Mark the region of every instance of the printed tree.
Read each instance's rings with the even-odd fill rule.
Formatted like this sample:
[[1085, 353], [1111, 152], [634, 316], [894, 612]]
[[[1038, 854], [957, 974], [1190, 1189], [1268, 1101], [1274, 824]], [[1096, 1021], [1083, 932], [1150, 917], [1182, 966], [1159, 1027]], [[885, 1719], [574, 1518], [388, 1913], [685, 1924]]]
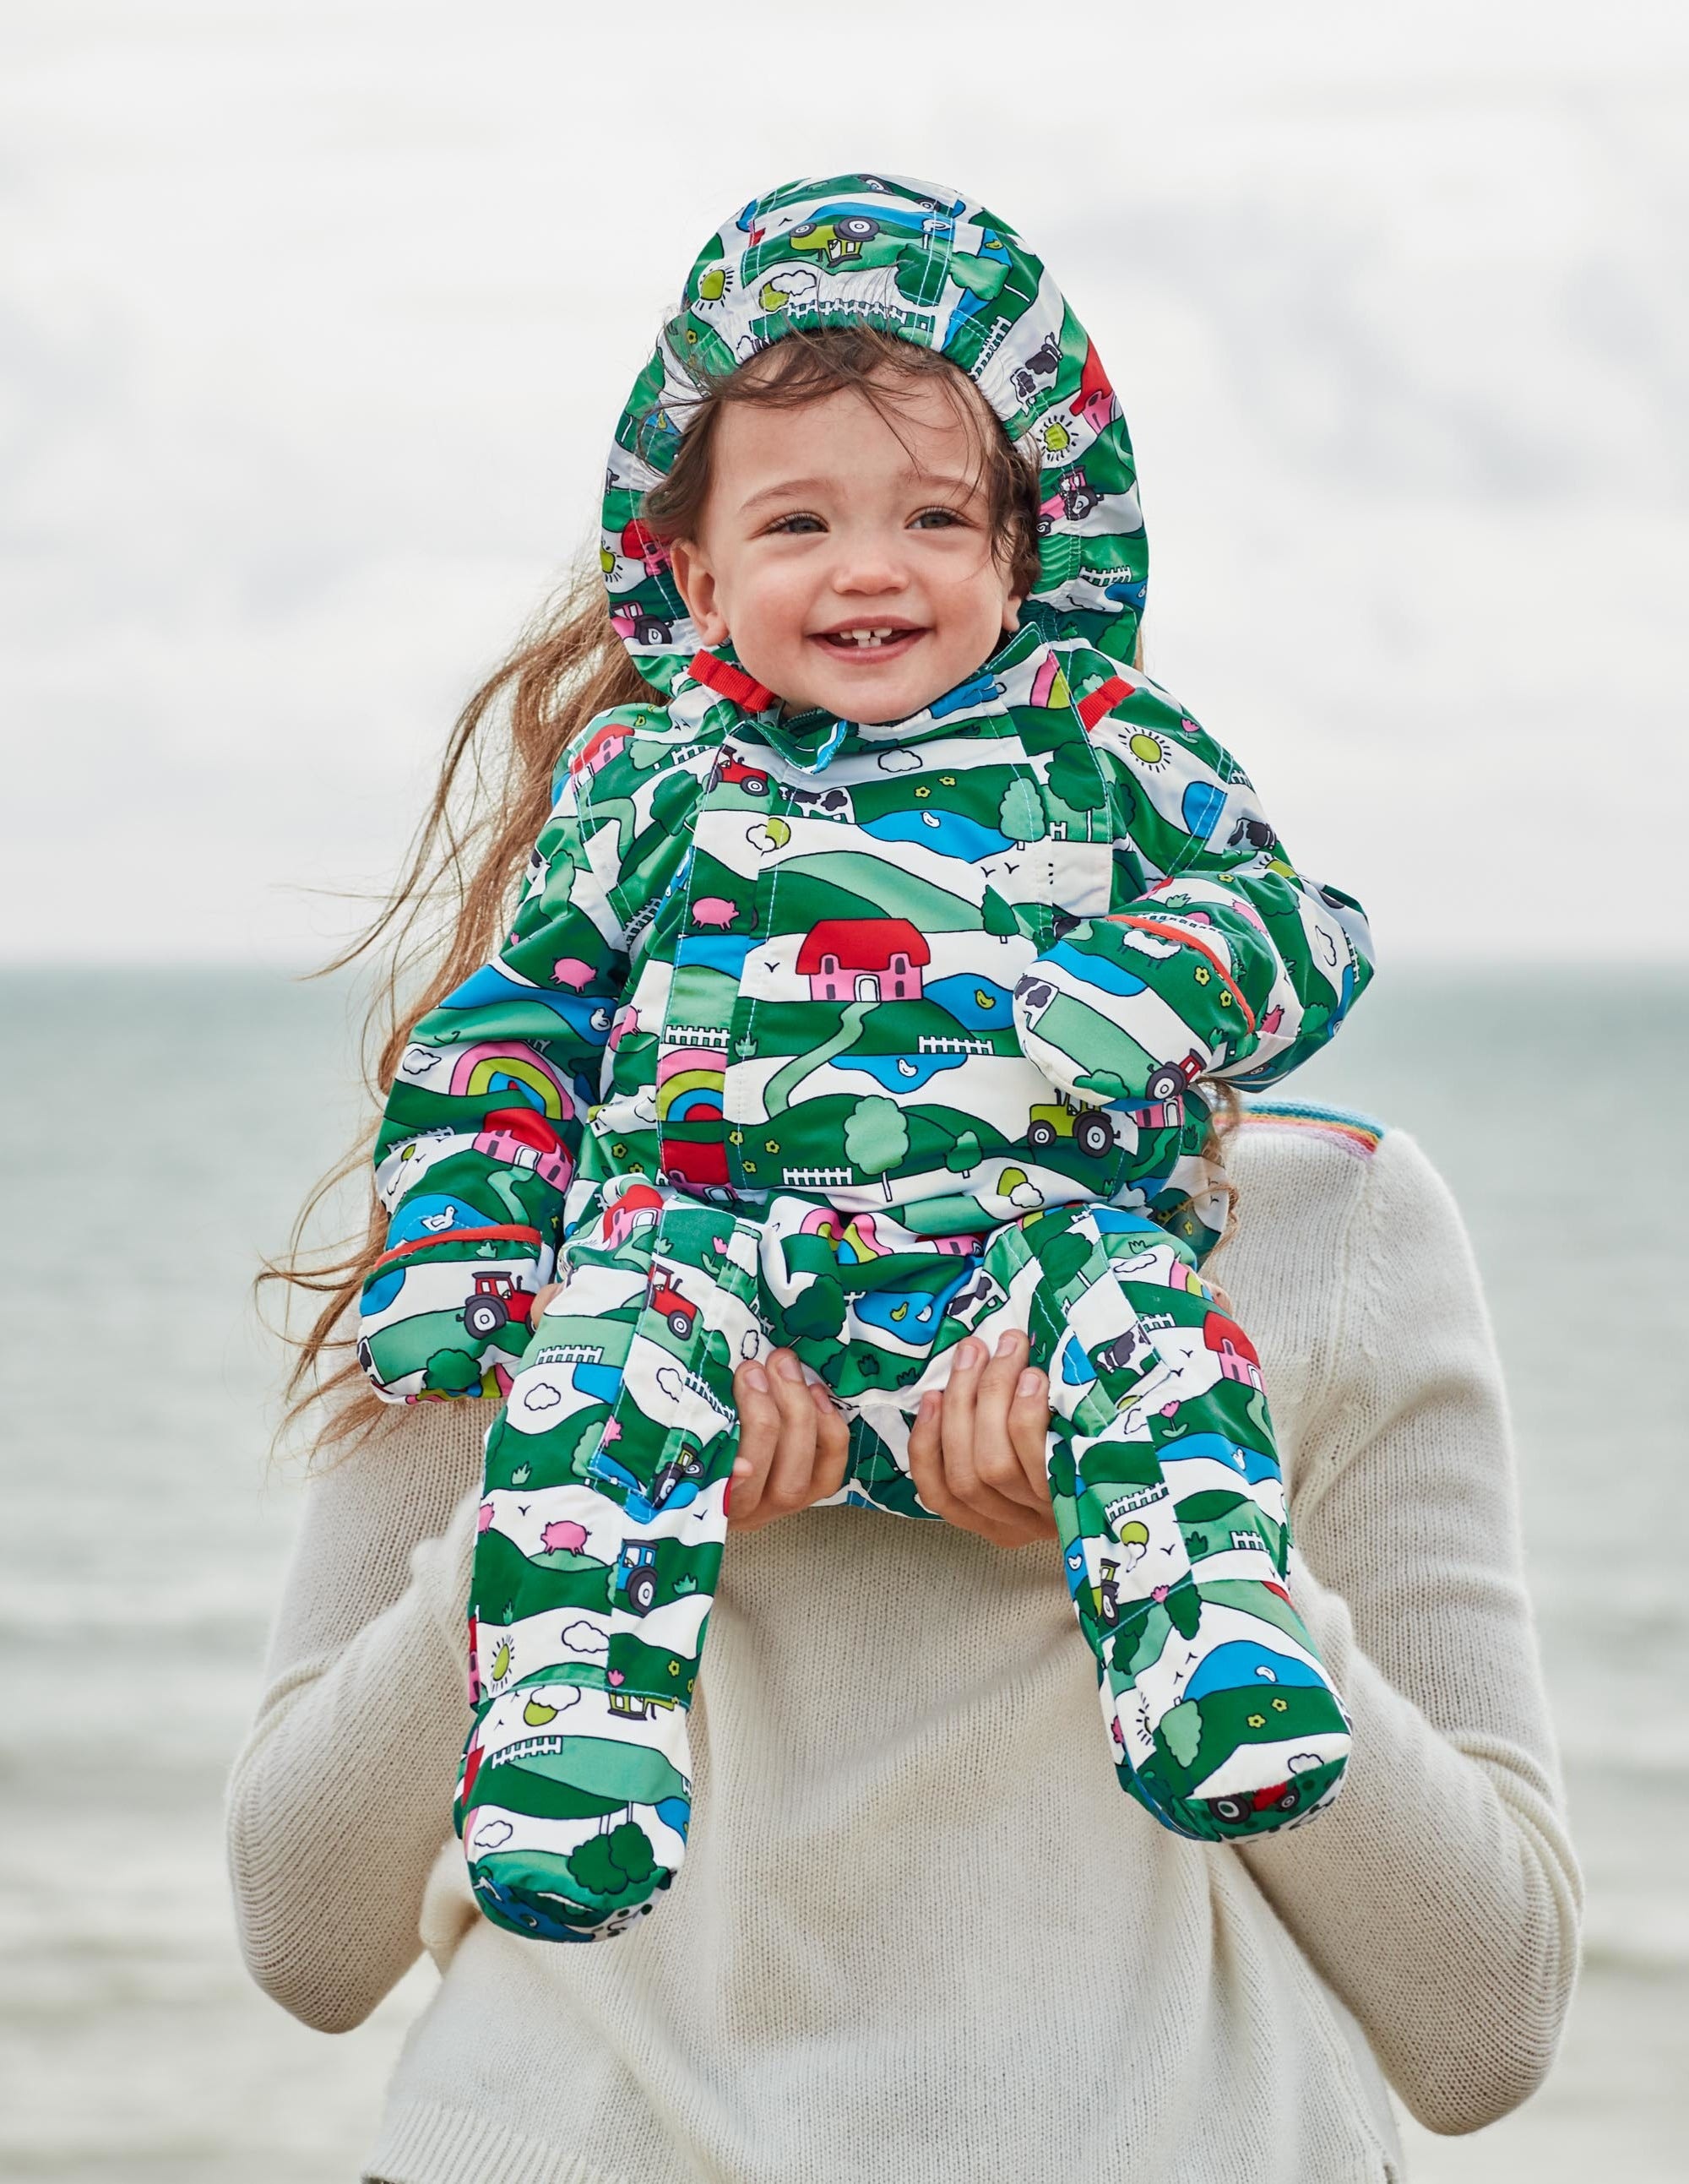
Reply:
[[608, 1833], [592, 1836], [577, 1847], [566, 1861], [571, 1872], [583, 1886], [601, 1897], [612, 1898], [637, 1892], [655, 1869], [650, 1843], [642, 1827], [627, 1820]]
[[982, 916], [985, 931], [1004, 943], [1017, 936], [1020, 928], [1012, 907], [995, 889], [987, 886], [984, 890], [982, 903]]
[[817, 1274], [792, 1299], [784, 1313], [787, 1330], [795, 1339], [812, 1338], [828, 1340], [837, 1336], [844, 1325], [845, 1300], [838, 1283], [825, 1275]]
[[945, 1157], [946, 1167], [954, 1172], [964, 1173], [977, 1166], [983, 1156], [983, 1148], [978, 1133], [971, 1127], [967, 1127], [958, 1134]]
[[1100, 809], [1106, 803], [1106, 791], [1095, 763], [1087, 747], [1075, 739], [1059, 747], [1051, 760], [1048, 777], [1050, 789], [1072, 811], [1081, 812]]
[[857, 1100], [845, 1120], [844, 1146], [847, 1158], [864, 1173], [881, 1177], [888, 1203], [892, 1196], [889, 1174], [906, 1156], [910, 1146], [906, 1118], [895, 1101], [881, 1095], [869, 1095]]
[[433, 1352], [426, 1362], [423, 1386], [429, 1391], [450, 1396], [464, 1396], [479, 1390], [482, 1369], [478, 1359], [460, 1349], [447, 1348]]
[[1048, 826], [1040, 798], [1032, 783], [1023, 776], [1017, 776], [1005, 792], [1000, 807], [999, 819], [1002, 833], [1023, 844], [1045, 838]]

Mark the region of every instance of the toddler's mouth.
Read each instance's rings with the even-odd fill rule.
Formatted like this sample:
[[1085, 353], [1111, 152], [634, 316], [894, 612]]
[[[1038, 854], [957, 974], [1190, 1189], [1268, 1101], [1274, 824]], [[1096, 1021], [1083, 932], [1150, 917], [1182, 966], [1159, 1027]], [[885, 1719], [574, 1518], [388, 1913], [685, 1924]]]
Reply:
[[879, 662], [905, 655], [926, 632], [922, 629], [907, 626], [866, 624], [839, 631], [814, 633], [812, 639], [836, 658]]

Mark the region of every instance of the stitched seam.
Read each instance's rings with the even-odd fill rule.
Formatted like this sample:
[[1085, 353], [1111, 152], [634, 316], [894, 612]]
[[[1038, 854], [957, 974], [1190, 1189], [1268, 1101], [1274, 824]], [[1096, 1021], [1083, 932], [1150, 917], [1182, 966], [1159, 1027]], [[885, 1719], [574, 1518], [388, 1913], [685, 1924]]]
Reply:
[[[607, 884], [599, 882], [605, 900], [622, 928], [622, 952], [631, 957], [633, 944], [631, 931], [638, 914], [629, 909], [621, 878]], [[685, 767], [702, 752], [715, 747], [703, 741], [703, 723], [700, 727], [698, 741], [689, 745], [676, 747], [646, 777], [653, 784], [671, 772]], [[577, 794], [575, 818], [571, 822], [581, 844], [581, 861], [595, 881], [598, 876], [586, 843], [582, 821], [589, 811], [594, 816], [590, 783], [584, 800]], [[655, 910], [646, 922], [646, 931], [655, 922]]]
[[[1073, 680], [1071, 670], [1071, 652], [1080, 648], [1075, 647], [1061, 655], [1062, 670], [1068, 696], [1068, 708], [1079, 727], [1081, 744], [1092, 766], [1103, 795], [1103, 810], [1107, 816], [1107, 840], [1112, 856], [1113, 846], [1123, 835], [1116, 830], [1116, 788], [1103, 766], [1091, 738], [1090, 728], [1095, 723], [1088, 723], [1073, 694]], [[1132, 694], [1133, 686], [1128, 685], [1117, 675], [1098, 688], [1105, 689], [1116, 682], [1121, 683], [1123, 696]], [[1095, 716], [1099, 722], [1115, 709], [1112, 704]], [[1107, 900], [1113, 901], [1113, 880], [1112, 870]], [[1128, 834], [1123, 836], [1136, 857], [1138, 850]]]

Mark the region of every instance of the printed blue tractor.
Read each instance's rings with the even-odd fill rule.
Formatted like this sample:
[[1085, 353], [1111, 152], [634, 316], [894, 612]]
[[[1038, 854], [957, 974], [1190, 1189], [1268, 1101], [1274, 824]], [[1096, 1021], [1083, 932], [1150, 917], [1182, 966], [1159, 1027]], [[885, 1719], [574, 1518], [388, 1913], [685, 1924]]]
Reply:
[[625, 1543], [615, 1568], [612, 1584], [612, 1605], [619, 1596], [631, 1613], [643, 1617], [654, 1604], [657, 1588], [656, 1542], [649, 1540], [630, 1540]]
[[694, 1441], [688, 1440], [664, 1462], [647, 1490], [631, 1470], [600, 1447], [588, 1460], [586, 1468], [587, 1477], [621, 1487], [625, 1511], [637, 1522], [651, 1522], [661, 1508], [683, 1507], [697, 1499], [705, 1469], [701, 1451]]

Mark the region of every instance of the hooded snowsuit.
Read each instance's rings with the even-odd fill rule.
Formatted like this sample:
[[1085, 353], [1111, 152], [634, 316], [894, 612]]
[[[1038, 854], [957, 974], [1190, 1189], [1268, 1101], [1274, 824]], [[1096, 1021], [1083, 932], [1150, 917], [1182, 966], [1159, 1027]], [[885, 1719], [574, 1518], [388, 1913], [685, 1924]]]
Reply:
[[[791, 185], [753, 203], [710, 241], [617, 427], [605, 496], [604, 564], [614, 618], [653, 695], [595, 718], [565, 755], [526, 894], [504, 950], [415, 1028], [388, 1103], [376, 1153], [390, 1246], [365, 1290], [361, 1357], [387, 1397], [505, 1397], [490, 1438], [471, 1607], [473, 1727], [456, 1808], [478, 1901], [499, 1924], [562, 1940], [622, 1930], [678, 1867], [691, 1808], [686, 1721], [726, 1530], [735, 1366], [788, 1343], [824, 1379], [853, 1423], [846, 1502], [924, 1518], [906, 1465], [910, 1420], [964, 1336], [1023, 1329], [1052, 1380], [1051, 1502], [1123, 1786], [1169, 1828], [1211, 1841], [1302, 1820], [1336, 1793], [1349, 1727], [1285, 1589], [1285, 1507], [1255, 1351], [1201, 1279], [1224, 1192], [1205, 1156], [1204, 1078], [1265, 1085], [1325, 1042], [1371, 973], [1364, 919], [1351, 900], [1298, 878], [1235, 760], [1131, 663], [1147, 560], [1125, 422], [1088, 337], [1025, 244], [982, 207], [916, 182], [859, 175]], [[783, 710], [723, 647], [703, 650], [638, 504], [669, 465], [697, 396], [688, 361], [728, 370], [790, 329], [856, 317], [939, 350], [973, 378], [1010, 436], [1037, 447], [1045, 484], [1040, 577], [1016, 632], [970, 677], [910, 718], [874, 726]], [[555, 1272], [564, 1288], [531, 1332], [531, 1294]]]

